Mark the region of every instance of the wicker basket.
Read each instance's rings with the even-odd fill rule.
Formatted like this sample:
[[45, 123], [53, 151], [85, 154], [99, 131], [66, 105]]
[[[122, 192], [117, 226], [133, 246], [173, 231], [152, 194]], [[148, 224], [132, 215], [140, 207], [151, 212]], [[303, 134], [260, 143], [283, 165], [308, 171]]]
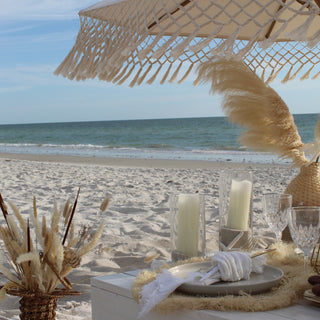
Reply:
[[20, 320], [55, 320], [56, 311], [57, 305], [57, 300], [67, 295], [80, 295], [80, 292], [61, 289], [61, 290], [57, 289], [49, 294], [47, 294], [36, 292], [31, 293], [26, 291], [16, 290], [7, 290], [7, 293], [11, 295], [20, 296]]
[[[289, 184], [284, 192], [292, 195], [292, 206], [298, 206], [302, 205], [307, 206], [320, 206], [320, 163], [314, 162], [307, 166], [301, 167], [300, 172]], [[288, 228], [287, 226], [282, 235], [282, 239], [286, 241], [292, 241], [292, 239]]]
[[310, 263], [316, 273], [320, 274], [320, 244], [314, 248], [310, 259]]

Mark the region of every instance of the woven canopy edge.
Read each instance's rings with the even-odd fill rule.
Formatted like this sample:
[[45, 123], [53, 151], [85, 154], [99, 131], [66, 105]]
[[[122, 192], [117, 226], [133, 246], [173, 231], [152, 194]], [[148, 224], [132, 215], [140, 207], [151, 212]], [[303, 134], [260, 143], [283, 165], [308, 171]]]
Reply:
[[[300, 75], [302, 80], [310, 78], [314, 79], [319, 76], [320, 46], [320, 26], [306, 41], [300, 41], [303, 37], [302, 30], [307, 31], [312, 22], [320, 13], [319, 7], [314, 4], [313, 9], [308, 8], [309, 16], [304, 20], [303, 25], [297, 25], [295, 30], [291, 30], [291, 38], [298, 41], [277, 41], [277, 34], [264, 41], [256, 41], [265, 28], [259, 29], [253, 38], [248, 41], [238, 40], [237, 36], [243, 27], [239, 27], [225, 39], [216, 39], [221, 27], [220, 25], [207, 36], [200, 38], [196, 31], [188, 35], [182, 35], [178, 32], [170, 36], [165, 36], [165, 31], [161, 31], [155, 35], [151, 34], [147, 26], [151, 24], [146, 18], [152, 13], [154, 1], [133, 0], [135, 1], [122, 1], [107, 7], [93, 6], [79, 12], [81, 26], [75, 43], [72, 49], [55, 71], [55, 75], [61, 75], [72, 80], [99, 79], [105, 81], [121, 84], [130, 79], [130, 86], [138, 85], [144, 82], [151, 84], [158, 77], [161, 84], [167, 81], [180, 83], [193, 73], [195, 65], [222, 56], [226, 58], [242, 59], [252, 70], [258, 73], [269, 83], [273, 80], [283, 71], [282, 81], [285, 82], [293, 79]], [[95, 18], [98, 11], [100, 15], [103, 9], [109, 17], [105, 20]], [[167, 1], [162, 0], [157, 2], [158, 7], [160, 2], [164, 5]], [[284, 32], [286, 24], [277, 33]], [[292, 48], [297, 52], [298, 56], [294, 57]], [[303, 12], [306, 16], [306, 4]], [[89, 11], [93, 17], [88, 16]], [[126, 14], [128, 18], [122, 19]]]

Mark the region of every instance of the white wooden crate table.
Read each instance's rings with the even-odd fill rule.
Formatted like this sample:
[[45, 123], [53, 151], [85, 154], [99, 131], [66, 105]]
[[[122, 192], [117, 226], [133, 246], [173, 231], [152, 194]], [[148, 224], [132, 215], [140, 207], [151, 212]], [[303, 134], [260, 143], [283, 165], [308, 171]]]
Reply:
[[[139, 270], [122, 273], [102, 276], [92, 278], [91, 283], [92, 307], [92, 320], [136, 320], [141, 307], [136, 303], [131, 294], [131, 286], [136, 276], [141, 271]], [[290, 307], [266, 312], [227, 312], [203, 310], [194, 311], [184, 310], [164, 314], [153, 311], [146, 315], [142, 320], [162, 320], [166, 319], [183, 320], [260, 320], [303, 320], [320, 319], [320, 308], [302, 300], [300, 303]]]

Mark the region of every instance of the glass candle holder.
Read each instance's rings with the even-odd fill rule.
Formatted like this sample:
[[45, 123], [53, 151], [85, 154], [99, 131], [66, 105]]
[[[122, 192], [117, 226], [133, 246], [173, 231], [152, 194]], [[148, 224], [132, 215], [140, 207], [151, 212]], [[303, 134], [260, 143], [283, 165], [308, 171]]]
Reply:
[[205, 256], [205, 241], [206, 237], [205, 232], [205, 214], [204, 195], [200, 194], [173, 194], [170, 199], [170, 208], [172, 217], [171, 232], [171, 257], [173, 262], [186, 259], [197, 256]]
[[251, 241], [252, 233], [252, 191], [253, 181], [252, 172], [248, 171], [232, 170], [222, 172], [219, 179], [219, 247], [220, 251], [235, 250], [248, 246]]
[[320, 233], [320, 206], [300, 206], [298, 207], [293, 207], [289, 215], [289, 227], [291, 236], [296, 246], [303, 252], [305, 267], [309, 261], [309, 257], [311, 254], [313, 249], [319, 241]]

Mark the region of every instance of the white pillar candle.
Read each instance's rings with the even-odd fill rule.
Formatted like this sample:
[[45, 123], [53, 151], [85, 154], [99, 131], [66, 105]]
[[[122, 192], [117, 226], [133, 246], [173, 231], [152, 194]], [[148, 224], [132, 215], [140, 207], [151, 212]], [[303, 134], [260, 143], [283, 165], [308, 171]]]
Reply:
[[248, 222], [250, 209], [251, 199], [252, 186], [252, 182], [246, 180], [240, 181], [232, 180], [230, 196], [229, 209], [227, 220], [227, 227], [233, 229], [246, 231], [248, 228]]
[[177, 251], [189, 257], [198, 256], [199, 227], [200, 200], [199, 195], [187, 194], [182, 194], [178, 196], [178, 216], [177, 245]]

